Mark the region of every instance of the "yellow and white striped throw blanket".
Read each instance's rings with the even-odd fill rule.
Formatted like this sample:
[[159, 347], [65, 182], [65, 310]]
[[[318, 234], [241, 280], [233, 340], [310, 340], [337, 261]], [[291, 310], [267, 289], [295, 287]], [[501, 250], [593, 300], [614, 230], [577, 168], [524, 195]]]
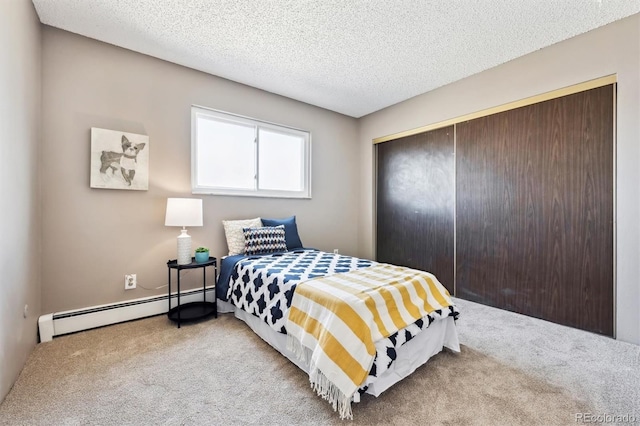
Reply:
[[352, 418], [351, 403], [354, 394], [364, 382], [372, 366], [376, 352], [375, 342], [390, 335], [435, 311], [453, 305], [449, 293], [433, 275], [426, 272], [385, 264], [377, 264], [368, 268], [310, 280], [300, 284], [296, 288], [286, 322], [288, 337], [288, 346], [299, 358], [310, 361], [309, 377], [313, 388], [339, 412], [341, 418]]

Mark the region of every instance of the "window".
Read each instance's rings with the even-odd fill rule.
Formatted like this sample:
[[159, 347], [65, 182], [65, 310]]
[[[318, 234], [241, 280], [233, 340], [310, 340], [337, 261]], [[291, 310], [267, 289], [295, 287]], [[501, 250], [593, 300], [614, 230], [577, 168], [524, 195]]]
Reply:
[[310, 198], [310, 133], [299, 130], [194, 106], [192, 110], [192, 193], [206, 194], [299, 198]]

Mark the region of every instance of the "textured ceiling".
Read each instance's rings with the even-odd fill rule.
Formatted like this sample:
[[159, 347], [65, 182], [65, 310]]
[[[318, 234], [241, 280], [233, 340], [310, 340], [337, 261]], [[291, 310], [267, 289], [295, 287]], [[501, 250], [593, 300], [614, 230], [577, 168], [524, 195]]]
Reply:
[[189, 67], [351, 116], [359, 117], [627, 16], [640, 12], [640, 0], [279, 0], [32, 0], [42, 23]]

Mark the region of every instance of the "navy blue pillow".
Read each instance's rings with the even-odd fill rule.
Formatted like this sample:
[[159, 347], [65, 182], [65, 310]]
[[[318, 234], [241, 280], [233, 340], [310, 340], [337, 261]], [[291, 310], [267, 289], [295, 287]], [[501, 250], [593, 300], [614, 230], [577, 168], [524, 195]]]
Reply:
[[299, 236], [295, 219], [295, 216], [283, 219], [267, 219], [261, 218], [264, 227], [273, 227], [281, 225], [284, 225], [285, 229], [285, 235], [286, 245], [288, 250], [303, 248], [303, 246]]

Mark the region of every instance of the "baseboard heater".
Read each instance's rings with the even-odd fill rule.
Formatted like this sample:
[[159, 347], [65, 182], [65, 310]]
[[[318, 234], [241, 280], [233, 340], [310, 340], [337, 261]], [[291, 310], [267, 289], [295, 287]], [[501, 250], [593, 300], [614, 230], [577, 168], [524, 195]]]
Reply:
[[[38, 321], [40, 342], [52, 341], [53, 337], [104, 326], [167, 313], [169, 295], [161, 295], [102, 305], [82, 309], [59, 312], [40, 316]], [[181, 291], [181, 304], [203, 300], [203, 288]], [[206, 287], [206, 298], [209, 302], [214, 300], [215, 287]], [[177, 293], [171, 293], [172, 307], [177, 305]]]

